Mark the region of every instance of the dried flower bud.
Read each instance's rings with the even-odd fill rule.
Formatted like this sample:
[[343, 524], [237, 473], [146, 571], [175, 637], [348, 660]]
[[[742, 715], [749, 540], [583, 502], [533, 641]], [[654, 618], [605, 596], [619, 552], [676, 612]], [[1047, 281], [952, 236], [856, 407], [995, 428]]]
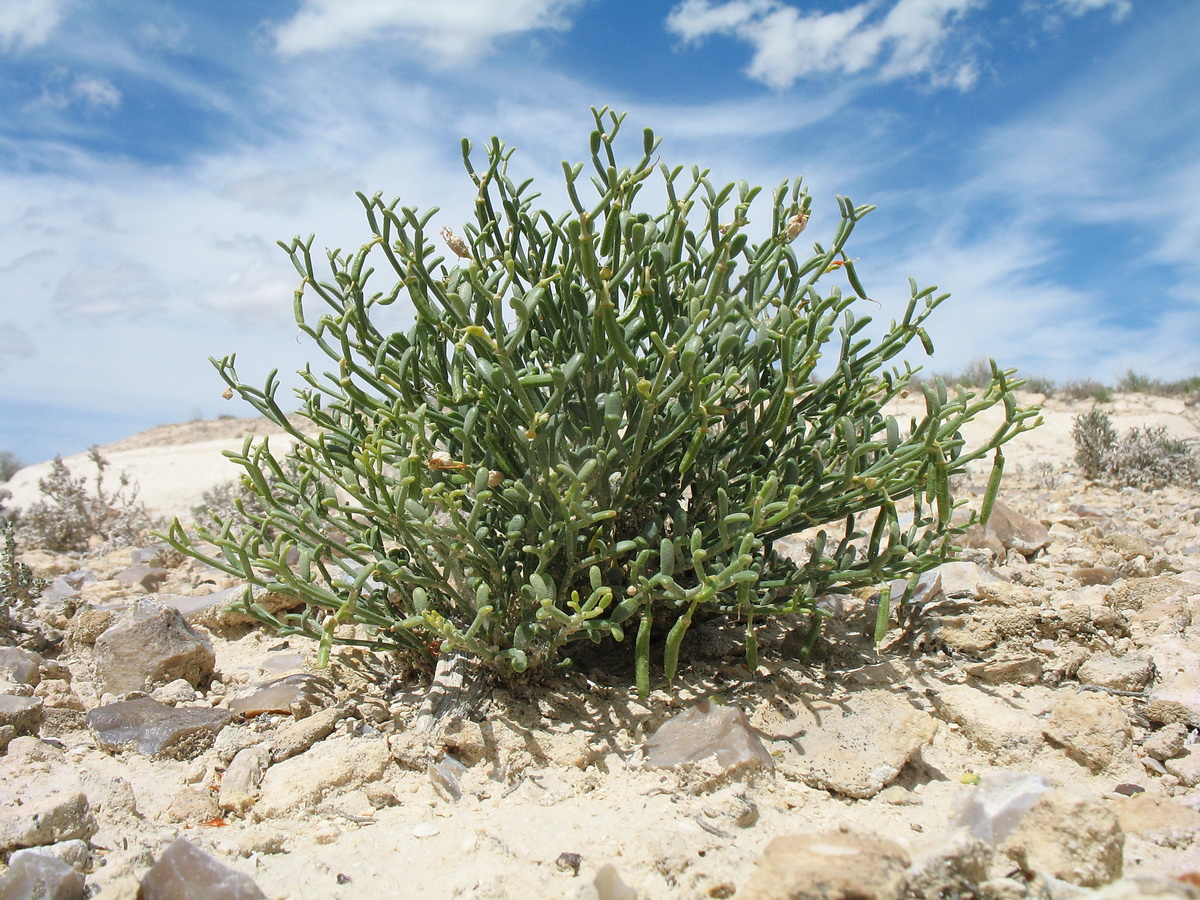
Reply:
[[234, 395], [234, 391], [230, 388], [226, 388], [222, 393], [222, 397], [227, 400], [232, 399]]
[[439, 232], [449, 247], [455, 254], [461, 258], [470, 258], [470, 251], [466, 242], [447, 227], [443, 227]]
[[786, 227], [786, 236], [788, 241], [794, 240], [800, 233], [804, 231], [808, 223], [809, 217], [807, 212], [801, 211], [788, 219]]
[[498, 486], [503, 482], [504, 478], [503, 474], [501, 472], [494, 470], [489, 470], [487, 484], [490, 489]]

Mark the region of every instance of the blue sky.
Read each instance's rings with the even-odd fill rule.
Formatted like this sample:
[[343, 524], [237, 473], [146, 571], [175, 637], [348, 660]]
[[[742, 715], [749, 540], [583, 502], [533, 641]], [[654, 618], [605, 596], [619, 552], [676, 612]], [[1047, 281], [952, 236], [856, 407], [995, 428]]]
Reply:
[[0, 9], [0, 443], [29, 463], [123, 437], [155, 424], [250, 410], [219, 398], [223, 387], [206, 358], [237, 352], [242, 375], [258, 381], [273, 367], [290, 373], [312, 357], [290, 318], [295, 272], [275, 241], [316, 232], [318, 247], [357, 247], [367, 236], [355, 190], [402, 197], [406, 205], [442, 208], [434, 222], [460, 230], [473, 194], [461, 168], [459, 139], [499, 136], [518, 149], [512, 169], [535, 178], [549, 208], [558, 209], [560, 159], [585, 159], [592, 104], [627, 111], [633, 155], [643, 125], [660, 133], [664, 161], [712, 168], [713, 180], [773, 184], [801, 174], [815, 198], [807, 238], [827, 242], [836, 226], [836, 195], [880, 206], [858, 229], [851, 250], [884, 319], [899, 314], [910, 276], [954, 294], [934, 317], [935, 371], [954, 371], [985, 355], [1035, 375], [1114, 381], [1128, 369], [1168, 379], [1200, 374], [1200, 9], [1196, 0], [464, 0], [446, 4], [419, 0], [5, 0]]

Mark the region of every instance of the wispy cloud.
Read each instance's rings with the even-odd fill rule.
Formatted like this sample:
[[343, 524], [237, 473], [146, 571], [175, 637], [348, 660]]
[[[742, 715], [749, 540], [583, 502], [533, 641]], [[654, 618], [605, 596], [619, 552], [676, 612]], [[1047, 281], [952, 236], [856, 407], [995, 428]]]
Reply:
[[48, 40], [62, 20], [68, 5], [67, 0], [6, 0], [0, 7], [0, 50], [26, 50], [43, 44]]
[[684, 0], [667, 18], [668, 29], [690, 44], [715, 34], [731, 35], [751, 45], [754, 54], [746, 73], [776, 89], [785, 89], [806, 76], [829, 74], [856, 75], [870, 70], [883, 81], [922, 75], [936, 84], [949, 84], [964, 90], [973, 86], [976, 77], [974, 60], [946, 44], [958, 21], [970, 10], [984, 5], [987, 0], [899, 0], [880, 16], [878, 2], [864, 2], [836, 12], [804, 14], [795, 6], [775, 0]]
[[34, 346], [26, 332], [11, 319], [0, 320], [0, 370], [5, 368], [9, 358], [27, 358], [34, 355]]
[[[981, 67], [975, 49], [986, 37], [966, 26], [969, 15], [988, 6], [993, 0], [868, 0], [834, 12], [807, 12], [783, 0], [682, 0], [666, 18], [667, 29], [691, 46], [715, 35], [731, 36], [751, 46], [753, 53], [746, 75], [781, 91], [808, 76], [854, 75], [885, 82], [911, 78], [925, 79], [932, 87], [969, 91], [976, 85]], [[1050, 3], [1025, 4], [1029, 13], [1051, 18], [1057, 15], [1080, 16], [1099, 9], [1112, 8], [1114, 20], [1123, 18], [1131, 9], [1129, 0], [1054, 0]]]
[[493, 41], [504, 36], [536, 30], [566, 28], [569, 22], [568, 13], [581, 4], [582, 0], [462, 0], [452, 4], [431, 3], [426, 0], [302, 0], [301, 8], [294, 17], [277, 28], [275, 34], [277, 50], [284, 55], [341, 48], [368, 40], [409, 41], [434, 54], [444, 63], [468, 60], [488, 51]]

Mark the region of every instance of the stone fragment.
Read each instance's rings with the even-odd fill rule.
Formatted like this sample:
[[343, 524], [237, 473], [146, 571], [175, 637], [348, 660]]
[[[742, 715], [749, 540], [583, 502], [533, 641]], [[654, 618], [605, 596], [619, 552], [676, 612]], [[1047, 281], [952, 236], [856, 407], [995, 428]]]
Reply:
[[1122, 830], [1127, 834], [1144, 835], [1178, 832], [1182, 834], [1200, 833], [1200, 813], [1168, 797], [1143, 792], [1114, 804]]
[[977, 886], [986, 880], [993, 853], [991, 846], [965, 829], [960, 828], [941, 835], [927, 847], [914, 852], [908, 875], [908, 885], [905, 897], [909, 900], [942, 900], [946, 898], [975, 896]]
[[1104, 533], [1101, 538], [1101, 545], [1120, 554], [1125, 560], [1130, 561], [1138, 557], [1151, 558], [1157, 551], [1161, 550], [1161, 544], [1151, 541], [1140, 535], [1124, 530], [1115, 530]]
[[86, 717], [87, 726], [93, 731], [101, 748], [109, 752], [132, 748], [145, 756], [190, 759], [212, 746], [217, 734], [232, 718], [227, 710], [199, 707], [172, 707], [146, 697], [132, 700], [120, 701], [91, 710]]
[[1159, 677], [1159, 682], [1151, 691], [1145, 714], [1152, 721], [1165, 723], [1180, 722], [1193, 727], [1200, 727], [1200, 650], [1195, 642], [1190, 642], [1178, 637], [1157, 640], [1149, 650]]
[[39, 601], [44, 604], [52, 604], [79, 597], [81, 592], [79, 585], [74, 585], [66, 578], [60, 576], [53, 579], [42, 591]]
[[1046, 528], [1039, 522], [1017, 511], [998, 499], [995, 503], [986, 528], [1005, 549], [1013, 550], [1025, 557], [1030, 557], [1051, 544], [1051, 538]]
[[750, 877], [737, 893], [738, 900], [897, 900], [904, 895], [910, 861], [906, 852], [896, 843], [876, 836], [849, 832], [779, 836], [770, 842], [758, 860]]
[[1077, 568], [1071, 572], [1072, 577], [1076, 579], [1082, 585], [1111, 585], [1121, 577], [1119, 570], [1109, 566], [1100, 565], [1098, 566], [1086, 566]]
[[156, 590], [171, 575], [167, 569], [138, 565], [134, 565], [115, 574], [114, 579], [126, 585], [139, 587], [148, 593]]
[[1052, 788], [1050, 783], [1040, 776], [1021, 772], [996, 772], [983, 776], [955, 821], [955, 826], [965, 829], [968, 833], [992, 846], [1002, 843], [1016, 828], [1024, 816], [1043, 794]]
[[1040, 722], [1032, 715], [966, 685], [944, 685], [929, 693], [938, 718], [958, 725], [962, 735], [980, 748], [988, 752], [994, 761], [1006, 765], [1030, 760], [1043, 743]]
[[313, 747], [306, 753], [273, 765], [267, 770], [260, 787], [260, 796], [254, 808], [256, 817], [263, 820], [301, 813], [319, 804], [327, 795], [340, 788], [354, 788], [380, 780], [392, 762], [387, 743], [384, 739], [356, 738], [323, 742]]
[[331, 734], [339, 721], [351, 714], [341, 706], [335, 706], [320, 711], [306, 718], [289, 722], [279, 729], [271, 741], [271, 762], [279, 762], [305, 752], [317, 742]]
[[1196, 749], [1186, 748], [1180, 755], [1165, 761], [1164, 765], [1169, 773], [1176, 776], [1185, 787], [1194, 787], [1200, 784], [1200, 753]]
[[87, 842], [79, 839], [74, 839], [30, 849], [23, 849], [13, 852], [9, 861], [10, 865], [24, 856], [29, 855], [38, 855], [55, 859], [68, 865], [81, 874], [86, 872], [92, 860], [92, 852]]
[[266, 896], [251, 877], [225, 865], [181, 836], [169, 845], [142, 879], [137, 896], [138, 900], [267, 900]]
[[615, 866], [610, 863], [606, 863], [598, 869], [592, 883], [595, 900], [637, 900], [639, 892], [624, 882]]
[[0, 806], [0, 854], [19, 848], [40, 846], [77, 839], [86, 841], [96, 833], [98, 826], [85, 794], [77, 790], [60, 790], [32, 784], [26, 794], [18, 797], [19, 802], [7, 802]]
[[5, 678], [13, 683], [36, 687], [40, 680], [40, 676], [43, 659], [38, 653], [17, 647], [0, 647], [0, 678]]
[[839, 710], [831, 710], [821, 715], [821, 727], [812, 730], [802, 738], [802, 779], [810, 785], [845, 796], [863, 799], [873, 797], [894, 781], [902, 769], [933, 737], [937, 729], [937, 721], [890, 691], [868, 691], [852, 695]]
[[1163, 727], [1147, 738], [1143, 743], [1143, 749], [1151, 758], [1164, 761], [1180, 754], [1184, 748], [1188, 733], [1187, 727], [1180, 723], [1172, 723]]
[[117, 616], [117, 610], [110, 608], [87, 607], [77, 611], [70, 621], [67, 631], [68, 644], [78, 647], [92, 647], [99, 636], [112, 625]]
[[171, 568], [179, 564], [183, 558], [181, 553], [173, 548], [167, 542], [161, 541], [142, 547], [132, 548], [130, 555], [130, 562], [132, 566], [144, 566], [154, 568]]
[[331, 686], [327, 680], [309, 674], [293, 674], [256, 685], [249, 693], [230, 700], [229, 707], [235, 716], [246, 718], [267, 713], [289, 713], [296, 703], [309, 710], [325, 706], [331, 698]]
[[1129, 748], [1132, 735], [1128, 717], [1116, 698], [1101, 694], [1067, 693], [1056, 701], [1043, 731], [1047, 739], [1064, 750], [1073, 759], [1096, 774], [1119, 762]]
[[196, 699], [197, 693], [194, 687], [184, 679], [177, 679], [156, 689], [151, 693], [151, 697], [160, 702], [171, 705], [194, 702]]
[[941, 591], [946, 597], [954, 599], [962, 598], [979, 599], [982, 595], [981, 584], [1002, 580], [995, 575], [988, 572], [976, 563], [956, 561], [941, 564], [936, 570], [940, 577]]
[[1135, 653], [1123, 656], [1115, 656], [1111, 654], [1099, 654], [1088, 658], [1079, 668], [1077, 677], [1080, 682], [1123, 691], [1141, 691], [1152, 680], [1154, 673], [1153, 663], [1145, 654]]
[[209, 821], [218, 816], [220, 811], [217, 802], [208, 791], [192, 787], [183, 787], [174, 793], [163, 807], [157, 812], [157, 818], [162, 822], [183, 824], [189, 828], [202, 822]]
[[669, 768], [714, 757], [718, 766], [726, 770], [741, 766], [771, 768], [773, 760], [742, 710], [736, 707], [719, 705], [706, 698], [694, 706], [663, 723], [645, 743], [645, 765], [649, 768]]
[[1035, 685], [1040, 680], [1043, 667], [1042, 660], [1033, 654], [1013, 656], [999, 657], [966, 667], [965, 671], [973, 677], [990, 684], [1012, 683], [1027, 686]]
[[244, 596], [244, 588], [237, 585], [202, 595], [188, 596], [161, 594], [156, 598], [161, 605], [178, 610], [189, 623], [216, 629], [253, 622], [247, 614], [230, 607]]
[[186, 623], [178, 611], [147, 603], [139, 603], [123, 615], [96, 639], [93, 661], [99, 691], [116, 695], [145, 690], [181, 678], [197, 687], [213, 673], [215, 654], [209, 641]]
[[218, 799], [218, 806], [223, 810], [240, 814], [245, 812], [257, 799], [259, 787], [270, 762], [270, 755], [268, 749], [261, 747], [249, 747], [241, 750], [234, 756], [222, 778]]
[[80, 699], [73, 689], [69, 680], [53, 678], [43, 678], [35, 689], [34, 696], [42, 700], [45, 710], [51, 710], [62, 709], [82, 712], [85, 707]]
[[1042, 873], [1085, 887], [1096, 887], [1110, 883], [1122, 875], [1124, 839], [1116, 813], [1100, 800], [1056, 789], [1044, 793], [1034, 804], [1002, 847], [1002, 851], [1014, 859], [1027, 875]]
[[36, 733], [43, 719], [43, 703], [42, 698], [7, 695], [0, 694], [0, 728], [11, 728], [13, 736]]
[[83, 900], [86, 896], [84, 877], [70, 865], [52, 856], [26, 852], [17, 854], [10, 860], [8, 871], [0, 881], [0, 900]]

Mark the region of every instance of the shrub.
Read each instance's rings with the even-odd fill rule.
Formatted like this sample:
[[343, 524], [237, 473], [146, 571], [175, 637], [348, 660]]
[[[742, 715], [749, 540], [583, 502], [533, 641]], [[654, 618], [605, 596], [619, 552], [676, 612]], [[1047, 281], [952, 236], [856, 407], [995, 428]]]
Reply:
[[[887, 368], [915, 339], [931, 349], [922, 323], [947, 297], [913, 287], [905, 314], [873, 342], [853, 308], [866, 293], [844, 248], [854, 226], [871, 209], [840, 199], [841, 220], [831, 244], [797, 256], [791, 244], [807, 225], [810, 201], [797, 179], [777, 188], [760, 223], [765, 240], [751, 244], [746, 231], [758, 189], [743, 183], [716, 189], [699, 169], [655, 167], [656, 138], [646, 130], [640, 162], [619, 168], [613, 145], [623, 118], [599, 110], [591, 137], [594, 194], [585, 200], [582, 165], [563, 164], [572, 209], [557, 215], [532, 207], [536, 195], [508, 175], [511, 150], [494, 138], [481, 171], [464, 140], [463, 161], [477, 189], [476, 220], [461, 237], [442, 228], [450, 262], [435, 249], [430, 231], [433, 214], [359, 195], [373, 236], [356, 253], [328, 252], [331, 276], [317, 275], [310, 238], [283, 245], [303, 279], [295, 300], [296, 323], [336, 365], [323, 376], [302, 370], [301, 418], [318, 427], [315, 435], [291, 422], [278, 402], [275, 372], [260, 389], [240, 380], [232, 357], [212, 361], [227, 385], [298, 441], [283, 460], [263, 441], [230, 455], [263, 505], [189, 536], [176, 520], [166, 536], [175, 546], [262, 587], [304, 599], [304, 611], [278, 619], [245, 601], [261, 621], [320, 640], [322, 661], [337, 641], [405, 652], [432, 663], [434, 648], [472, 655], [502, 674], [550, 665], [576, 640], [622, 640], [632, 628], [639, 691], [648, 690], [651, 635], [665, 633], [664, 668], [673, 677], [685, 631], [698, 616], [727, 615], [744, 623], [749, 664], [756, 666], [756, 628], [766, 616], [802, 612], [819, 621], [818, 597], [919, 574], [947, 559], [956, 532], [949, 481], [971, 461], [995, 453], [990, 498], [999, 486], [1002, 443], [1032, 426], [1036, 411], [1016, 406], [1011, 375], [994, 367], [982, 392], [948, 391], [941, 378], [922, 387], [927, 412], [901, 425], [883, 406], [904, 391], [911, 369]], [[983, 447], [967, 448], [958, 429], [979, 412], [1004, 404], [1004, 422]], [[407, 332], [381, 332], [375, 322], [403, 295], [415, 306], [416, 321]], [[667, 209], [656, 216], [642, 210], [637, 193], [658, 172]], [[813, 538], [803, 559], [781, 554], [780, 541], [807, 530]], [[396, 282], [369, 292], [376, 262], [390, 269]], [[816, 290], [826, 275], [849, 281], [851, 292]], [[303, 305], [306, 291], [325, 306], [317, 319]], [[218, 545], [221, 556], [205, 556], [199, 540]], [[828, 352], [833, 356], [819, 380], [812, 377]]]
[[1153, 394], [1160, 393], [1163, 387], [1162, 383], [1158, 380], [1128, 369], [1123, 376], [1118, 380], [1116, 388], [1118, 392]]
[[3, 548], [0, 552], [0, 641], [7, 643], [25, 643], [28, 636], [37, 633], [26, 622], [28, 609], [40, 596], [46, 585], [45, 580], [34, 577], [28, 566], [18, 560], [16, 540], [12, 523], [5, 523], [3, 527]]
[[1099, 382], [1092, 379], [1083, 379], [1065, 382], [1058, 391], [1063, 395], [1078, 400], [1090, 399], [1102, 403], [1109, 403], [1112, 399], [1111, 389]]
[[38, 483], [39, 492], [45, 498], [26, 509], [21, 520], [21, 538], [31, 545], [58, 552], [86, 550], [93, 538], [112, 548], [134, 543], [153, 522], [137, 499], [136, 485], [131, 488], [127, 474], [121, 473], [117, 489], [111, 491], [104, 485], [105, 471], [110, 465], [95, 446], [89, 450], [89, 458], [97, 470], [90, 491], [87, 477], [74, 477], [59, 455], [54, 459], [49, 475]]
[[1108, 415], [1097, 409], [1075, 418], [1073, 429], [1077, 462], [1088, 479], [1111, 481], [1119, 485], [1151, 490], [1173, 483], [1194, 484], [1200, 477], [1200, 458], [1195, 449], [1183, 441], [1169, 436], [1164, 427], [1147, 427], [1131, 429], [1120, 439]]
[[23, 465], [17, 457], [10, 451], [0, 451], [0, 483], [9, 481], [15, 473], [21, 469]]

